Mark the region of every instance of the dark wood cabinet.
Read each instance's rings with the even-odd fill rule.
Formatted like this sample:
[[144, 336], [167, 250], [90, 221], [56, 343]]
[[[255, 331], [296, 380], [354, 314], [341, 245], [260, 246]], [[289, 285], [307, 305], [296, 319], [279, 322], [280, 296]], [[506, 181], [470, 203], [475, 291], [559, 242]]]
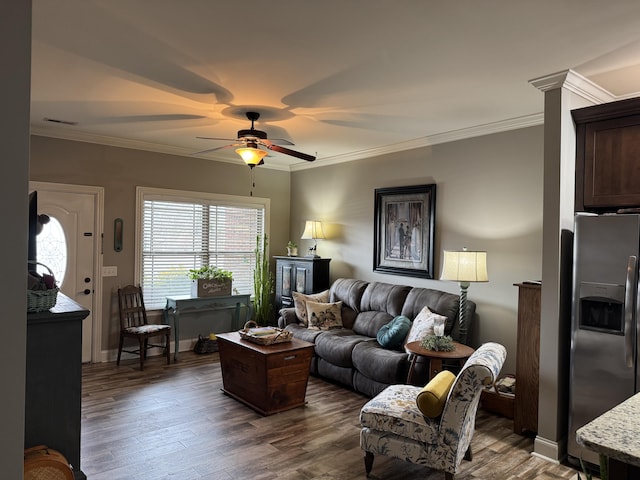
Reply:
[[640, 98], [625, 100], [573, 110], [572, 115], [576, 125], [576, 211], [590, 211], [599, 212], [614, 211], [620, 208], [640, 207]]
[[80, 457], [82, 381], [82, 321], [90, 312], [59, 292], [56, 305], [49, 311], [27, 314], [26, 386], [25, 405], [25, 432], [24, 447], [27, 448], [43, 444], [62, 453], [73, 467], [75, 480], [87, 479], [81, 470]]
[[276, 256], [276, 289], [275, 293], [276, 311], [278, 311], [282, 308], [293, 307], [293, 300], [292, 293], [295, 291], [306, 294], [316, 293], [328, 289], [330, 285], [329, 272], [330, 259], [326, 258], [300, 257]]
[[514, 411], [514, 432], [518, 434], [527, 432], [537, 433], [538, 423], [539, 383], [540, 318], [541, 310], [541, 285], [537, 284], [521, 283], [515, 285], [519, 288], [518, 295], [517, 351], [516, 356], [516, 387]]

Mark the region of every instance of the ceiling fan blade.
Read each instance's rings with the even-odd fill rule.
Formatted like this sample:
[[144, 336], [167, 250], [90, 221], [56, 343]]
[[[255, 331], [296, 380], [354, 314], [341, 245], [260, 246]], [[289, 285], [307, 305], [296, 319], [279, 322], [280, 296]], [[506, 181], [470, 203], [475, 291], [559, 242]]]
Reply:
[[210, 137], [198, 136], [195, 138], [199, 139], [212, 140], [226, 141], [230, 141], [233, 142], [238, 140], [236, 139], [221, 138], [215, 137]]
[[267, 148], [274, 151], [292, 156], [308, 161], [313, 161], [317, 158], [314, 156], [299, 152], [277, 145], [275, 145], [270, 142], [268, 143], [263, 143]]
[[100, 117], [91, 123], [101, 124], [124, 123], [152, 122], [157, 121], [197, 120], [208, 118], [202, 115], [178, 114], [155, 114], [151, 115], [128, 115], [122, 116]]
[[233, 147], [243, 145], [241, 144], [229, 144], [231, 145], [227, 145], [213, 148], [193, 153], [190, 155], [195, 155], [204, 154], [219, 150]]
[[272, 144], [281, 145], [295, 145], [294, 143], [288, 140], [284, 139], [269, 139], [269, 140]]

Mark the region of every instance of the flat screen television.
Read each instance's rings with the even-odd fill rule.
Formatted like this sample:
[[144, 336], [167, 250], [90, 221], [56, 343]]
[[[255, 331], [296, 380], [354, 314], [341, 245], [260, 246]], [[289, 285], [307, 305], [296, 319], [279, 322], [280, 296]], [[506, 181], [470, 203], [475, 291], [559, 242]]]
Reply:
[[29, 203], [28, 210], [29, 214], [28, 233], [28, 272], [35, 273], [37, 265], [34, 263], [37, 259], [37, 242], [38, 224], [37, 201], [37, 191], [34, 191], [29, 194]]

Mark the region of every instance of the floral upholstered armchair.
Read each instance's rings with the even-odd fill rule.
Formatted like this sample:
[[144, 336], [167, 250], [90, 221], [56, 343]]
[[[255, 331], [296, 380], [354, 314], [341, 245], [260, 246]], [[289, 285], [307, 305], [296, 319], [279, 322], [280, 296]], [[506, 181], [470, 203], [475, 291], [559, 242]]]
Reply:
[[471, 355], [457, 376], [451, 374], [451, 380], [441, 401], [443, 405], [442, 410], [431, 417], [425, 415], [417, 400], [433, 382], [423, 388], [409, 385], [391, 385], [362, 407], [360, 415], [361, 426], [360, 445], [365, 454], [365, 469], [368, 476], [372, 468], [375, 454], [394, 457], [445, 472], [445, 480], [453, 480], [463, 459], [471, 460], [471, 442], [475, 427], [475, 419], [481, 393], [485, 385], [490, 385], [498, 375], [506, 358], [506, 350], [502, 345], [495, 343], [485, 343]]

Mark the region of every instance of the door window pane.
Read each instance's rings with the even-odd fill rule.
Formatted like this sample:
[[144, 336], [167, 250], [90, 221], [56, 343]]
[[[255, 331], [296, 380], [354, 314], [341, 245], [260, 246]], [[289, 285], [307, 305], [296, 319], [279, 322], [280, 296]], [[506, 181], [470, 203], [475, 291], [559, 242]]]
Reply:
[[[43, 225], [43, 229], [37, 236], [37, 260], [48, 267], [52, 270], [59, 286], [63, 283], [66, 274], [68, 255], [66, 238], [61, 223], [54, 217], [50, 217], [50, 221]], [[40, 273], [49, 273], [46, 268], [39, 265], [37, 271]]]

